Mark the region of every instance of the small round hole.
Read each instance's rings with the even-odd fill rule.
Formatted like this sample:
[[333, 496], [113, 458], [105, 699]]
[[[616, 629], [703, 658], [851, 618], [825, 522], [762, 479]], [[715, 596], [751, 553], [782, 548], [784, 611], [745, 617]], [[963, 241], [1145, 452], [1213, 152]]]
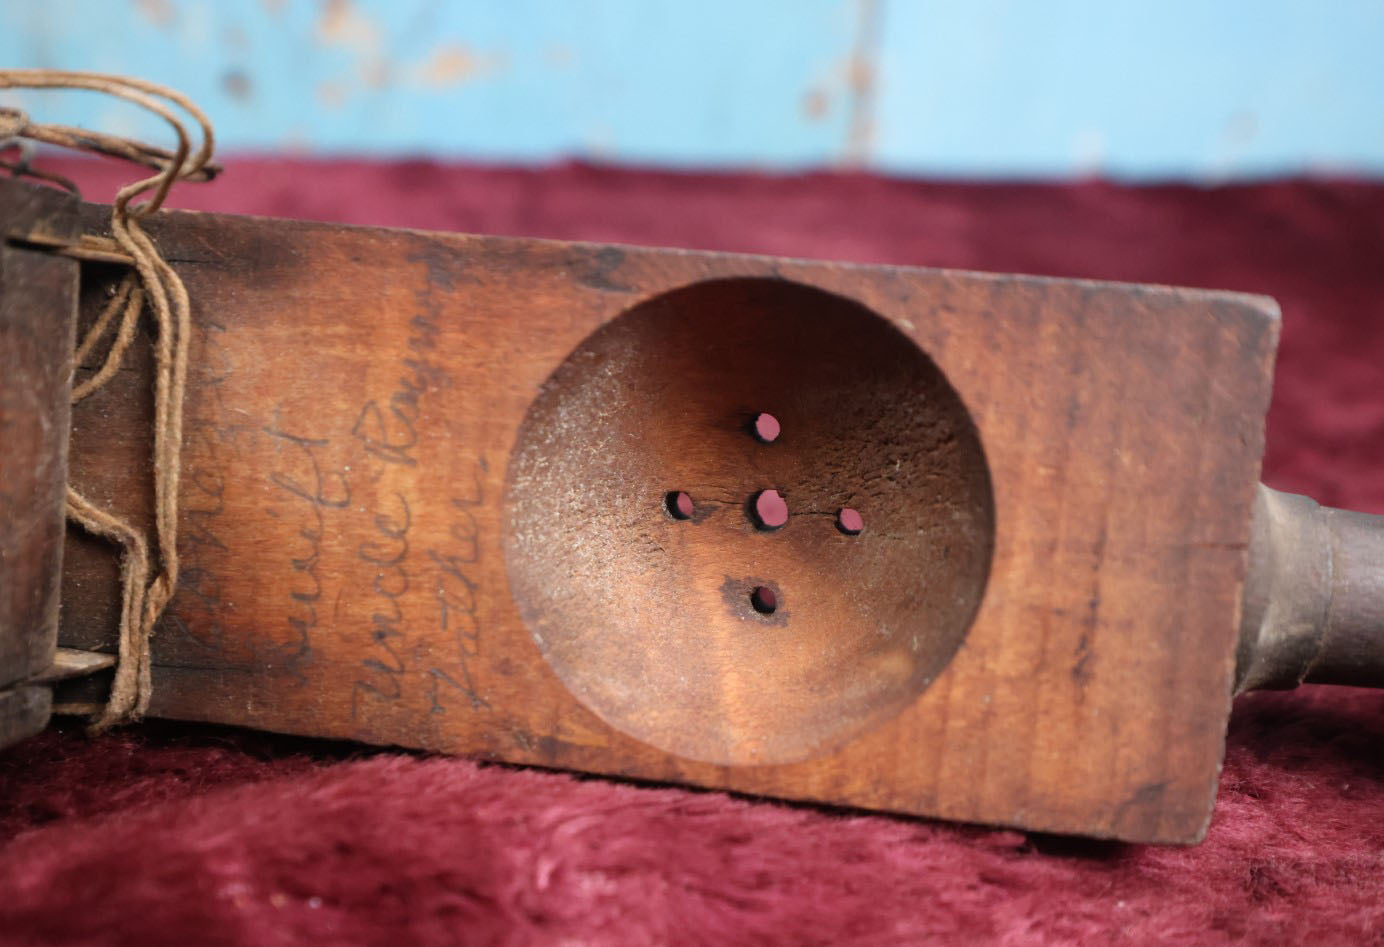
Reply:
[[757, 586], [750, 592], [750, 601], [755, 611], [761, 614], [773, 614], [778, 606], [777, 596], [773, 590], [766, 586]]
[[776, 530], [784, 526], [788, 520], [788, 505], [776, 489], [766, 489], [754, 495], [751, 504], [752, 517], [757, 527], [763, 530]]
[[852, 508], [841, 508], [837, 515], [837, 528], [844, 534], [853, 536], [859, 534], [863, 529], [863, 518], [859, 512]]
[[680, 520], [686, 520], [692, 518], [695, 507], [689, 494], [683, 491], [670, 491], [665, 498], [666, 509], [673, 518]]
[[759, 413], [753, 419], [751, 425], [751, 431], [756, 439], [765, 444], [771, 444], [779, 438], [781, 431], [781, 424], [773, 415], [766, 413]]

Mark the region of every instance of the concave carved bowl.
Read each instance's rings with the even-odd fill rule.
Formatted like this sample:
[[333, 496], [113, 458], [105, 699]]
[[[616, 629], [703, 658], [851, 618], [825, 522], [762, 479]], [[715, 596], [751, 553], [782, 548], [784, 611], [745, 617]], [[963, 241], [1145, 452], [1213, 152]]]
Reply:
[[[994, 504], [984, 451], [968, 411], [935, 363], [889, 321], [850, 299], [786, 280], [747, 278], [700, 282], [647, 299], [591, 333], [551, 375], [527, 411], [506, 477], [506, 556], [513, 595], [533, 639], [564, 685], [602, 720], [630, 736], [681, 757], [723, 765], [787, 764], [820, 755], [897, 715], [938, 678], [961, 646], [984, 593], [994, 546]], [[753, 495], [777, 489], [790, 507], [787, 526], [766, 532], [750, 516]], [[752, 419], [762, 411], [779, 420], [782, 434], [770, 445], [751, 436]], [[843, 506], [860, 511], [865, 528], [856, 536], [837, 529], [836, 514]], [[685, 491], [695, 503], [691, 519], [669, 515], [669, 492]], [[774, 613], [756, 611], [750, 595], [760, 585], [776, 593]]]

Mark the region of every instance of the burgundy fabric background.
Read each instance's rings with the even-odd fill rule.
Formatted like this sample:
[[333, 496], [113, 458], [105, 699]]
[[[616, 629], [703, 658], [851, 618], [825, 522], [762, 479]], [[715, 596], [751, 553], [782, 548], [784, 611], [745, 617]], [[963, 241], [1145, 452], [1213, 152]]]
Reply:
[[[1195, 849], [1147, 848], [816, 809], [211, 728], [153, 722], [93, 741], [67, 725], [0, 754], [0, 943], [281, 944], [295, 943], [558, 944], [1271, 943], [1384, 944], [1384, 694], [1324, 687], [1241, 698], [1234, 711], [1217, 809], [1207, 841]], [[1269, 293], [1284, 307], [1284, 329], [1264, 480], [1335, 504], [1384, 513], [1384, 184], [1286, 182], [1224, 188], [933, 184], [859, 176], [676, 175], [572, 166], [541, 171], [240, 159], [216, 185], [183, 187], [176, 206], [312, 219], [1181, 284]], [[92, 198], [107, 199], [124, 168], [82, 168]]]

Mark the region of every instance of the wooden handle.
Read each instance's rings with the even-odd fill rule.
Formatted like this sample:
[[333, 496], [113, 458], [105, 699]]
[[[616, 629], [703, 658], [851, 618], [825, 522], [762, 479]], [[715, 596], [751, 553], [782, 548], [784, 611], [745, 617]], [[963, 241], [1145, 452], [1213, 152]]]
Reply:
[[1325, 507], [1304, 496], [1283, 493], [1261, 486], [1255, 508], [1237, 667], [1236, 693], [1259, 688], [1290, 688], [1304, 682], [1384, 687], [1384, 517]]

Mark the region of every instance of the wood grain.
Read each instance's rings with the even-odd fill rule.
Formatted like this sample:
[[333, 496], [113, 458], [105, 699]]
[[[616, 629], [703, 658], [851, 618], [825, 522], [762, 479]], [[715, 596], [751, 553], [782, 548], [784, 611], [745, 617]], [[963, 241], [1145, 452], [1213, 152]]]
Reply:
[[56, 645], [63, 546], [71, 365], [77, 301], [78, 264], [13, 242], [15, 236], [39, 233], [70, 241], [77, 233], [77, 200], [56, 191], [9, 184], [0, 188], [0, 534], [0, 746], [40, 729], [47, 723], [48, 691], [2, 689], [40, 673], [51, 665]]
[[[1221, 759], [1249, 530], [1277, 330], [1276, 306], [1262, 298], [1188, 290], [173, 214], [150, 227], [192, 293], [195, 320], [182, 493], [183, 583], [156, 640], [154, 713], [806, 800], [1141, 841], [1194, 841], [1205, 831]], [[135, 516], [148, 514], [148, 351], [137, 351], [122, 376], [73, 412], [73, 482]], [[79, 648], [110, 641], [116, 592], [113, 553], [75, 538], [64, 583], [63, 643]], [[775, 533], [757, 531], [740, 501], [762, 488], [780, 489], [795, 517]], [[774, 622], [744, 610], [744, 592], [760, 580], [776, 584], [784, 609]], [[763, 446], [740, 426], [757, 410], [782, 419], [782, 441]], [[685, 490], [704, 504], [689, 522], [667, 515], [664, 490]], [[837, 504], [860, 509], [866, 528], [854, 538], [829, 529]], [[87, 267], [87, 311], [113, 273]]]
[[[784, 280], [742, 278], [701, 282], [642, 302], [587, 338], [551, 377], [527, 412], [510, 462], [504, 517], [509, 577], [524, 623], [566, 686], [610, 725], [675, 755], [721, 764], [787, 763], [812, 758], [895, 715], [924, 691], [957, 653], [983, 594], [994, 545], [994, 507], [984, 455], [972, 420], [933, 362], [887, 321], [847, 299]], [[850, 537], [836, 527], [836, 513], [845, 507], [868, 513], [870, 527]], [[660, 498], [684, 491], [693, 505], [685, 521], [662, 512]], [[780, 427], [771, 445], [754, 436], [750, 425], [765, 413]], [[773, 605], [756, 605], [755, 589], [770, 589]]]

